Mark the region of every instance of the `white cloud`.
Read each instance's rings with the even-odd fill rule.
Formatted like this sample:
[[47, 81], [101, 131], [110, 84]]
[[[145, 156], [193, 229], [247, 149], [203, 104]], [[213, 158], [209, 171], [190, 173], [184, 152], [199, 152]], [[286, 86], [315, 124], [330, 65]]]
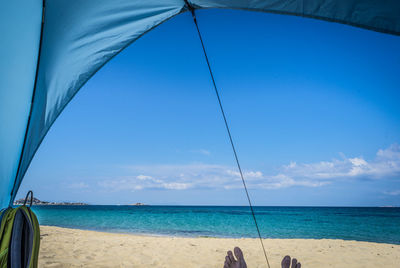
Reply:
[[[241, 189], [243, 186], [239, 172], [232, 167], [220, 165], [214, 165], [199, 163], [194, 164], [180, 165], [162, 165], [134, 166], [126, 167], [132, 172], [140, 175], [108, 180], [99, 182], [100, 187], [114, 191], [129, 190], [133, 191], [147, 189], [162, 189], [175, 190], [198, 189]], [[273, 189], [288, 187], [297, 185], [311, 187], [317, 187], [327, 184], [328, 182], [317, 182], [305, 180], [297, 180], [282, 174], [269, 176], [265, 175], [260, 171], [245, 171], [244, 175], [248, 188]]]
[[191, 152], [200, 154], [205, 155], [207, 156], [211, 154], [211, 152], [205, 149], [198, 149], [200, 150], [195, 150], [191, 151]]
[[74, 189], [85, 189], [89, 188], [89, 185], [87, 183], [83, 182], [76, 182], [78, 183], [73, 183], [66, 185], [67, 188]]
[[323, 181], [324, 182], [301, 179], [296, 179], [291, 177], [284, 174], [277, 174], [279, 175], [272, 176], [268, 178], [266, 178], [266, 182], [264, 183], [260, 183], [258, 186], [264, 189], [274, 189], [285, 188], [293, 186], [294, 186], [317, 187], [325, 185], [330, 183], [331, 182]]
[[152, 180], [152, 177], [151, 176], [139, 175], [136, 177], [138, 180]]
[[[265, 189], [277, 189], [295, 186], [312, 187], [318, 187], [326, 185], [338, 180], [344, 180], [361, 178], [378, 179], [400, 175], [400, 145], [394, 144], [388, 148], [379, 150], [374, 160], [367, 160], [360, 156], [356, 157], [348, 158], [343, 155], [341, 159], [334, 159], [330, 161], [324, 161], [312, 163], [301, 163], [291, 162], [287, 165], [282, 166], [275, 174], [254, 170], [244, 170], [244, 175], [248, 188]], [[98, 184], [103, 188], [115, 191], [125, 190], [162, 189], [175, 190], [198, 189], [238, 189], [243, 187], [240, 175], [236, 168], [228, 166], [199, 163], [183, 165], [156, 165], [128, 166], [122, 167], [132, 174], [132, 176], [102, 181]]]
[[141, 174], [116, 179], [112, 179], [99, 182], [99, 186], [106, 189], [110, 189], [115, 191], [126, 190], [158, 189], [183, 190], [193, 188], [203, 188], [218, 187], [228, 182], [233, 176], [236, 181], [236, 176], [232, 175], [232, 171], [225, 166], [196, 163], [198, 164], [178, 165], [156, 165], [134, 166], [123, 167], [129, 170], [130, 173], [135, 174]]
[[384, 192], [384, 194], [389, 195], [396, 196], [400, 195], [400, 190], [393, 190], [395, 191], [390, 191]]
[[184, 190], [190, 188], [191, 184], [187, 183], [183, 183], [174, 182], [170, 183], [163, 183], [163, 187], [167, 189], [178, 190]]
[[341, 160], [334, 159], [331, 161], [325, 161], [308, 164], [303, 164], [291, 163], [284, 167], [284, 174], [297, 178], [306, 178], [316, 180], [326, 180], [338, 178], [354, 178], [363, 177], [373, 179], [378, 179], [398, 175], [400, 174], [400, 146], [397, 144], [393, 144], [389, 148], [382, 150], [381, 148], [377, 153], [375, 159], [367, 161], [362, 157], [347, 158], [343, 156]]

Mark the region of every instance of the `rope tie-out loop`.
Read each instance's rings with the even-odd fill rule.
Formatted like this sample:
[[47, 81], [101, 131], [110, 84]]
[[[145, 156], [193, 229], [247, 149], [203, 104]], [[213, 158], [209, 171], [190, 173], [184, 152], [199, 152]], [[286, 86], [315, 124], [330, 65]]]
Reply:
[[23, 205], [25, 206], [28, 200], [29, 194], [30, 196], [30, 202], [29, 207], [31, 207], [33, 202], [33, 193], [30, 189], [30, 192], [29, 190], [25, 198], [24, 203]]
[[225, 125], [232, 149], [240, 175], [244, 188], [249, 205], [251, 212], [257, 231], [258, 235], [263, 251], [266, 261], [268, 267], [270, 268], [270, 266], [265, 248], [263, 243], [261, 234], [258, 225], [253, 207], [251, 201], [247, 188], [243, 174], [237, 154], [233, 141], [231, 133], [229, 126], [223, 107], [219, 92], [217, 88], [213, 73], [211, 67], [207, 54], [200, 30], [197, 21], [194, 7], [186, 0], [184, 0], [189, 11], [191, 12], [193, 19], [201, 44], [205, 58], [213, 85], [220, 109]]

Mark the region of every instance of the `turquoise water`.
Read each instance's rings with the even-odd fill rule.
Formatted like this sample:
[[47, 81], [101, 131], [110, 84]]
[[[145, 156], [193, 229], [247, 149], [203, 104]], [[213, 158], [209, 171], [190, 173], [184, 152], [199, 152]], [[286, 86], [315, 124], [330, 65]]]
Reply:
[[[112, 232], [160, 235], [180, 236], [238, 237], [257, 237], [255, 226], [248, 207], [218, 206], [144, 206], [140, 207], [132, 206], [37, 206], [32, 208], [38, 216], [40, 224], [45, 225]], [[338, 207], [255, 207], [256, 215], [262, 236], [268, 238], [318, 238], [354, 240], [400, 244], [400, 208], [360, 208]]]

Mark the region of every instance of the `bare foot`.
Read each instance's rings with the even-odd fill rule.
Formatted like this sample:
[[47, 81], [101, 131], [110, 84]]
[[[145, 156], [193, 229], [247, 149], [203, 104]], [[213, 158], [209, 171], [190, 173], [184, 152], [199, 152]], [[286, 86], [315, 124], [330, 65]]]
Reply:
[[243, 253], [240, 248], [236, 247], [234, 249], [234, 253], [236, 257], [236, 260], [234, 257], [232, 251], [228, 251], [227, 254], [227, 256], [225, 258], [224, 268], [247, 268], [247, 266], [243, 256]]
[[[290, 256], [285, 256], [282, 261], [281, 263], [281, 267], [284, 268], [290, 268], [291, 259]], [[292, 264], [291, 268], [301, 268], [301, 263], [297, 262], [297, 259], [293, 258], [292, 263]]]

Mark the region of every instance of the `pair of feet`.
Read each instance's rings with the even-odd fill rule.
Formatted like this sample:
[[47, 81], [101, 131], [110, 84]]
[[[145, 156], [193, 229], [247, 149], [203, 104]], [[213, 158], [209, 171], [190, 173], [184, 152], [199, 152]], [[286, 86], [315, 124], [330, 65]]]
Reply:
[[292, 264], [291, 268], [301, 268], [301, 263], [296, 260], [298, 259], [294, 258], [293, 258], [291, 262], [291, 257], [287, 255], [287, 256], [284, 257], [281, 263], [281, 267], [284, 268], [289, 268], [291, 263], [292, 263]]
[[[234, 253], [236, 257], [236, 260], [233, 255], [232, 251], [228, 251], [226, 256], [225, 259], [224, 268], [247, 268], [247, 266], [243, 256], [243, 253], [240, 248], [236, 247], [234, 249]], [[293, 258], [293, 260], [291, 260], [290, 256], [285, 256], [282, 261], [281, 263], [281, 267], [284, 268], [297, 268], [301, 268], [301, 263], [297, 262], [297, 259]], [[290, 263], [291, 264], [293, 265], [290, 267]]]

